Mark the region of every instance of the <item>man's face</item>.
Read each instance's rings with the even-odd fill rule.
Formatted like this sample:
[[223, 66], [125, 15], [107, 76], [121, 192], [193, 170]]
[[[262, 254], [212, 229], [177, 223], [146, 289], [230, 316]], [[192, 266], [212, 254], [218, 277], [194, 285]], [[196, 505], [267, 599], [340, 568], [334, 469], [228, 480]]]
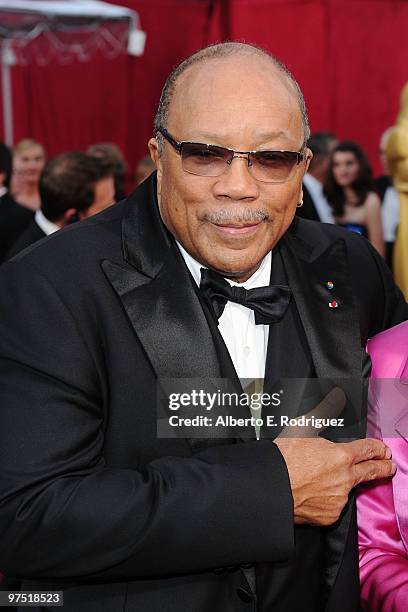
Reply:
[[[180, 155], [166, 142], [163, 156], [157, 155], [156, 142], [153, 138], [150, 147], [158, 168], [158, 193], [160, 212], [165, 225], [190, 254], [201, 263], [228, 276], [244, 281], [254, 272], [291, 223], [296, 207], [302, 197], [301, 182], [307, 164], [301, 162], [288, 182], [277, 184], [261, 182], [252, 177], [245, 158], [235, 158], [220, 177], [205, 177], [188, 174], [183, 170]], [[304, 137], [301, 116], [294, 89], [266, 58], [239, 56], [214, 60], [191, 67], [180, 78], [171, 105], [167, 130], [179, 141], [191, 141], [218, 145], [241, 151], [266, 149], [300, 151]]]
[[80, 212], [79, 214], [80, 220], [96, 214], [102, 211], [113, 204], [115, 200], [115, 194], [114, 179], [112, 175], [107, 177], [103, 178], [96, 182], [94, 191], [95, 193], [94, 201], [90, 207], [85, 210]]

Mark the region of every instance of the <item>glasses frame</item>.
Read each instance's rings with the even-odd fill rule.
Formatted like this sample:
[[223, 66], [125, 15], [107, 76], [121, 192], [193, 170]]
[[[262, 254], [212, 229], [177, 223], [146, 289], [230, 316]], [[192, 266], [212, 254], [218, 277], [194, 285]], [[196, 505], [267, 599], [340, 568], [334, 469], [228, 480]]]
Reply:
[[[182, 149], [184, 145], [198, 145], [208, 147], [206, 148], [213, 147], [226, 151], [231, 154], [230, 159], [224, 162], [230, 166], [234, 158], [246, 158], [248, 168], [253, 165], [250, 156], [259, 153], [280, 153], [296, 155], [296, 164], [294, 165], [287, 178], [281, 181], [267, 181], [258, 178], [251, 173], [251, 176], [257, 180], [268, 183], [275, 184], [283, 183], [289, 180], [293, 174], [293, 169], [308, 158], [307, 157], [304, 151], [305, 147], [304, 145], [300, 151], [276, 150], [267, 150], [237, 151], [230, 148], [212, 144], [195, 142], [193, 141], [178, 141], [170, 134], [166, 128], [159, 126], [156, 131], [156, 133], [160, 133], [182, 158]], [[198, 175], [188, 171], [182, 165], [184, 172], [198, 176], [212, 178], [212, 175]], [[213, 176], [220, 176], [224, 173], [222, 172]]]

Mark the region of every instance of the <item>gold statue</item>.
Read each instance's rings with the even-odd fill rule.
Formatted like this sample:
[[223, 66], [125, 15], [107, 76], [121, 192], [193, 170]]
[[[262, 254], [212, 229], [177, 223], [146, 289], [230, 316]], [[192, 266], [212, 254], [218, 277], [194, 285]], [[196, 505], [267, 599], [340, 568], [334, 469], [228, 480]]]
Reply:
[[386, 154], [391, 175], [400, 200], [400, 217], [396, 241], [395, 243], [393, 267], [395, 280], [403, 292], [406, 300], [408, 301], [408, 83], [406, 83], [401, 94], [401, 110], [391, 134], [386, 149]]

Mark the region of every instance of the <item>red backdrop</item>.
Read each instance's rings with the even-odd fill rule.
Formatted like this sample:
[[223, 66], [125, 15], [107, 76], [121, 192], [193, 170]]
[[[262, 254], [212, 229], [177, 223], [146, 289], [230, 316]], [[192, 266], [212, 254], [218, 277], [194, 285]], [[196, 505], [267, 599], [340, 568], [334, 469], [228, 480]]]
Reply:
[[123, 55], [113, 60], [96, 57], [86, 64], [77, 61], [61, 65], [54, 61], [46, 66], [17, 66], [12, 69], [15, 127], [15, 141], [27, 136], [33, 137], [44, 143], [50, 155], [74, 148], [85, 148], [93, 142], [115, 141], [124, 151], [132, 169], [140, 158], [146, 154], [146, 143], [151, 134], [152, 120], [163, 83], [170, 70], [179, 60], [207, 43], [228, 39], [246, 40], [268, 48], [290, 68], [304, 91], [313, 130], [329, 129], [342, 138], [353, 138], [364, 146], [378, 172], [377, 148], [379, 136], [386, 127], [393, 124], [398, 111], [400, 90], [408, 78], [408, 4], [407, 0], [110, 0], [114, 3], [127, 6], [138, 11], [142, 28], [147, 34], [145, 53], [140, 58]]

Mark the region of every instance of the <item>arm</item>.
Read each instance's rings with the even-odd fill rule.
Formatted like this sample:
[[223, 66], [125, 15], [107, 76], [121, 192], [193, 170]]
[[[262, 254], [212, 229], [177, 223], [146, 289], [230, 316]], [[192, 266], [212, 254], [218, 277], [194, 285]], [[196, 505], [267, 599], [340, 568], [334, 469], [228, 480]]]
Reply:
[[[28, 578], [52, 577], [97, 580], [131, 579], [185, 573], [255, 561], [280, 562], [289, 559], [294, 549], [292, 499], [286, 466], [276, 446], [268, 441], [210, 448], [191, 457], [163, 457], [153, 460], [142, 470], [106, 466], [104, 456], [104, 429], [109, 417], [108, 392], [104, 390], [102, 342], [91, 342], [91, 316], [82, 320], [74, 316], [48, 279], [25, 259], [4, 265], [0, 272], [0, 566], [6, 574]], [[87, 296], [81, 296], [85, 312]], [[98, 328], [92, 331], [98, 339]]]
[[374, 193], [370, 193], [367, 198], [365, 205], [367, 210], [367, 221], [368, 239], [381, 256], [385, 258], [385, 246], [383, 236], [383, 232], [381, 214], [381, 203], [379, 197]]
[[396, 518], [391, 480], [378, 484], [374, 483], [361, 488], [357, 498], [358, 523], [359, 527], [359, 544], [361, 597], [363, 608], [370, 612], [387, 612], [402, 611], [408, 609], [408, 563], [407, 552], [403, 544]]

